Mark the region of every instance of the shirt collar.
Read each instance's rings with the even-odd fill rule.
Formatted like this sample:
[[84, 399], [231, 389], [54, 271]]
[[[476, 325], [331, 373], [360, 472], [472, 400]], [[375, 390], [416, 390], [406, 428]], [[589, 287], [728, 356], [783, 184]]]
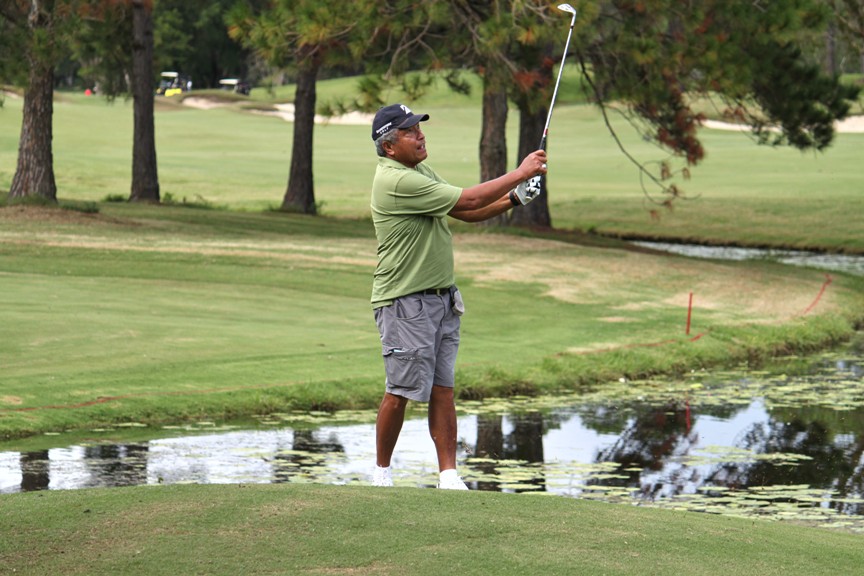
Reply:
[[398, 161], [388, 157], [384, 157], [378, 156], [378, 162], [379, 166], [391, 167], [393, 168], [407, 170], [412, 170], [412, 169]]

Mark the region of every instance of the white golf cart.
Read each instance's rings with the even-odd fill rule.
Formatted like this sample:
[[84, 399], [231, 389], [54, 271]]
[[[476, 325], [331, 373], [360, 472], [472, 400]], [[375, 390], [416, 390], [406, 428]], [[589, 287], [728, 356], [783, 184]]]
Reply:
[[251, 87], [247, 82], [234, 78], [225, 78], [220, 80], [219, 79], [220, 86], [225, 90], [231, 91], [238, 94], [245, 95], [250, 95]]

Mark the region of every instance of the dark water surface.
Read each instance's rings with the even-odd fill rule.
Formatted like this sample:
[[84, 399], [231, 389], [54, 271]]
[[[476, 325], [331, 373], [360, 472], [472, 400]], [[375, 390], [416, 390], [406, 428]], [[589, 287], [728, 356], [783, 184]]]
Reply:
[[[564, 397], [521, 398], [459, 403], [460, 472], [472, 489], [583, 498], [779, 520], [788, 519], [864, 533], [864, 351], [860, 344], [785, 366], [797, 375], [749, 371], [699, 372], [681, 380], [624, 381]], [[123, 443], [110, 442], [124, 429], [141, 426], [132, 422], [112, 430], [94, 430], [88, 442], [29, 453], [0, 452], [0, 493], [36, 490], [179, 483], [369, 483], [374, 459], [374, 412], [342, 412], [334, 414], [275, 414], [262, 417], [254, 428], [202, 422], [182, 428], [152, 429], [152, 440]], [[438, 475], [435, 454], [422, 411], [408, 415], [393, 464], [397, 486], [432, 487]]]

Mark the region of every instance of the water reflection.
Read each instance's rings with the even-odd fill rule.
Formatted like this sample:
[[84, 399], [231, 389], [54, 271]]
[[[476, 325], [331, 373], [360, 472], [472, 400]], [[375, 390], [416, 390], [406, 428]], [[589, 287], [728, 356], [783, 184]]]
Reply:
[[[518, 399], [461, 404], [467, 412], [459, 417], [460, 442], [459, 467], [472, 489], [538, 493], [778, 519], [792, 518], [864, 532], [864, 404], [861, 351], [842, 357], [826, 356], [815, 373], [794, 377], [734, 372], [696, 375], [682, 382], [627, 382], [565, 398]], [[0, 452], [0, 492], [167, 483], [368, 483], [374, 455], [373, 413], [364, 424], [337, 424], [333, 415], [310, 424], [310, 415], [270, 415], [257, 430], [197, 430], [195, 434], [126, 444], [91, 444], [30, 453]], [[419, 416], [405, 423], [394, 460], [396, 485], [428, 487], [436, 480], [435, 452], [424, 418]]]

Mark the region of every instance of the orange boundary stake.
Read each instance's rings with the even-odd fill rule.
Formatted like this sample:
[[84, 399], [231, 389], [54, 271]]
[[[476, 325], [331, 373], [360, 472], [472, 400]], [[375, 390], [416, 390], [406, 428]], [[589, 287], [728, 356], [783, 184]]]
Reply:
[[[605, 348], [601, 349], [584, 351], [573, 353], [576, 355], [588, 355], [636, 348], [665, 346], [683, 341], [678, 339], [668, 339], [662, 341], [647, 343], [637, 343]], [[821, 299], [833, 281], [831, 274], [825, 274], [825, 280], [813, 301], [804, 311], [796, 316], [803, 316], [809, 313], [820, 303]], [[692, 342], [696, 342], [709, 333], [709, 331], [701, 332], [690, 338], [690, 327], [692, 311], [693, 294], [691, 291], [688, 309], [686, 328], [687, 341]]]
[[833, 277], [829, 274], [825, 274], [826, 279], [821, 288], [819, 292], [814, 300], [800, 315], [802, 316], [806, 315], [813, 310], [819, 302], [827, 289], [827, 288], [833, 281]]

